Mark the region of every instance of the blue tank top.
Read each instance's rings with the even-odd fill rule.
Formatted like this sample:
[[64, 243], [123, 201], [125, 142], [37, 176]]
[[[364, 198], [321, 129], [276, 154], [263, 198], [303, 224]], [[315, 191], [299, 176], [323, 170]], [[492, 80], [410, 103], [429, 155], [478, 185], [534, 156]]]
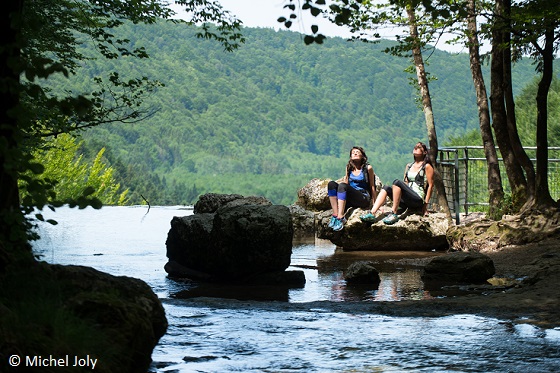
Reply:
[[349, 185], [355, 189], [366, 193], [370, 193], [367, 190], [368, 186], [364, 176], [364, 172], [362, 168], [359, 175], [354, 175], [353, 172], [350, 172], [349, 179]]

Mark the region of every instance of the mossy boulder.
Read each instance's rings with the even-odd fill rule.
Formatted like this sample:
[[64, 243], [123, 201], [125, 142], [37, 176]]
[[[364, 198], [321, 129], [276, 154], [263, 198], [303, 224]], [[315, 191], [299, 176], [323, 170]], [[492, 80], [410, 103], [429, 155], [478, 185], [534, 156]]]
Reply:
[[511, 245], [520, 245], [537, 242], [541, 241], [548, 238], [560, 237], [560, 212], [552, 210], [542, 211], [537, 211], [533, 210], [517, 215], [504, 216], [501, 220], [497, 221], [486, 219], [472, 222], [462, 226], [451, 226], [447, 232], [447, 239], [451, 248], [460, 251], [469, 251], [492, 250]]

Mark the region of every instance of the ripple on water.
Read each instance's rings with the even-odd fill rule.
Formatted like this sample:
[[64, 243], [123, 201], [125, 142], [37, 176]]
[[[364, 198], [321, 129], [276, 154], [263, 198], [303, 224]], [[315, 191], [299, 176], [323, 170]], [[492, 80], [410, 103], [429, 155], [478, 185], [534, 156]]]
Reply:
[[[209, 321], [197, 328], [197, 335], [182, 329], [186, 339], [196, 338], [197, 344], [189, 346], [177, 345], [169, 334], [163, 337], [153, 356], [155, 362], [168, 362], [168, 366], [156, 370], [163, 372], [167, 370], [213, 372], [257, 371], [264, 372], [287, 371], [325, 372], [330, 371], [394, 371], [439, 372], [453, 371], [474, 372], [486, 371], [499, 372], [518, 371], [520, 367], [531, 372], [553, 372], [560, 365], [558, 330], [547, 331], [543, 337], [535, 327], [518, 326], [499, 320], [468, 315], [459, 315], [436, 318], [414, 318], [332, 312], [321, 309], [291, 309], [285, 306], [276, 311], [268, 305], [261, 308], [258, 302], [237, 304], [230, 308], [225, 304], [221, 307], [204, 308], [205, 299], [194, 301], [169, 300], [165, 305], [172, 331], [182, 328], [173, 322], [174, 317], [205, 314]], [[212, 356], [217, 358], [207, 361], [196, 357]]]

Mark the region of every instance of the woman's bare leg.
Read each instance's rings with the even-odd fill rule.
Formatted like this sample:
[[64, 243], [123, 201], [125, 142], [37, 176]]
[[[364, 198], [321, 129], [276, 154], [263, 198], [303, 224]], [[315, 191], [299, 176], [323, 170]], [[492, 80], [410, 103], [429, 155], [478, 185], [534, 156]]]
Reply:
[[341, 219], [344, 217], [345, 211], [346, 202], [347, 201], [338, 199], [338, 212], [337, 216], [340, 220]]
[[333, 212], [331, 213], [336, 216], [337, 216], [338, 210], [338, 198], [335, 196], [330, 196], [329, 198], [331, 206]]
[[378, 195], [376, 200], [375, 201], [371, 211], [371, 213], [375, 215], [379, 208], [385, 204], [387, 196], [387, 193], [383, 188]]
[[393, 207], [392, 209], [395, 214], [397, 213], [401, 198], [401, 188], [398, 186], [394, 185], [392, 186], [393, 202]]

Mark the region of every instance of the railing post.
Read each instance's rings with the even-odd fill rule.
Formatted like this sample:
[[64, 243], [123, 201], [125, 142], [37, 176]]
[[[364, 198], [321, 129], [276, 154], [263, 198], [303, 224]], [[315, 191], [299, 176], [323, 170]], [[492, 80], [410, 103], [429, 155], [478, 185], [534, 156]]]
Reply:
[[465, 215], [468, 215], [468, 205], [469, 205], [468, 201], [469, 193], [468, 195], [469, 185], [469, 163], [468, 148], [466, 147], [464, 148], [465, 164], [464, 162], [465, 168], [465, 203], [464, 205]]
[[454, 204], [456, 219], [456, 224], [459, 225], [460, 223], [460, 209], [459, 176], [459, 169], [458, 150], [456, 150], [455, 153], [455, 160], [454, 165], [455, 171], [454, 190], [455, 188], [454, 199]]

